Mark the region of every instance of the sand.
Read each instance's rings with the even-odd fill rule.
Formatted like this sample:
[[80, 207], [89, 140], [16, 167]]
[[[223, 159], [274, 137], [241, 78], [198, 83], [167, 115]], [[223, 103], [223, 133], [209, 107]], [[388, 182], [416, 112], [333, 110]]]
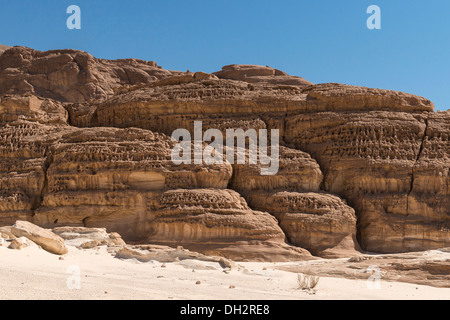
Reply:
[[163, 263], [152, 261], [143, 263], [134, 259], [122, 260], [114, 258], [105, 247], [88, 250], [80, 250], [74, 247], [69, 247], [69, 253], [62, 258], [48, 253], [35, 246], [16, 251], [0, 246], [0, 299], [102, 299], [163, 299], [189, 300], [206, 299], [256, 300], [353, 299], [450, 299], [450, 289], [396, 282], [381, 281], [379, 289], [370, 288], [366, 280], [351, 280], [339, 278], [321, 277], [318, 285], [314, 290], [308, 291], [298, 289], [297, 274], [277, 269], [278, 267], [296, 263], [237, 263], [237, 267], [229, 271], [221, 267], [218, 263], [193, 260], [187, 260], [170, 263]]

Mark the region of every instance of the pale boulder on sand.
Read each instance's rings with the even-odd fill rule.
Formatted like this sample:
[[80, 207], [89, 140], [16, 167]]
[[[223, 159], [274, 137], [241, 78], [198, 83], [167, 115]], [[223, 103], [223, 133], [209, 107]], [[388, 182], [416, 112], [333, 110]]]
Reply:
[[12, 226], [11, 231], [14, 236], [19, 237], [24, 237], [32, 241], [43, 248], [45, 250], [51, 253], [58, 255], [62, 255], [67, 254], [68, 250], [62, 238], [51, 231], [37, 226], [29, 222], [25, 221], [16, 221], [16, 223]]

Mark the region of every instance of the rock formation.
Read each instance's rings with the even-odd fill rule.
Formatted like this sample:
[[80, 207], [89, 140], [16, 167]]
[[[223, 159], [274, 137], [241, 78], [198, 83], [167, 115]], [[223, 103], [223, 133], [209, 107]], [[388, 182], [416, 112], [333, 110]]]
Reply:
[[18, 238], [23, 237], [32, 241], [47, 251], [54, 254], [61, 255], [65, 254], [69, 251], [66, 247], [63, 239], [49, 230], [44, 229], [37, 226], [29, 222], [25, 221], [18, 221], [11, 227], [11, 233]]
[[[435, 112], [433, 103], [424, 98], [401, 92], [336, 84], [312, 84], [306, 80], [269, 67], [246, 65], [232, 65], [212, 74], [183, 72], [164, 70], [155, 63], [135, 59], [113, 60], [98, 59], [85, 52], [73, 50], [57, 50], [42, 52], [22, 47], [12, 47], [0, 53], [0, 226], [12, 225], [18, 220], [26, 220], [46, 228], [74, 227], [106, 228], [107, 232], [118, 232], [126, 241], [184, 247], [190, 250], [241, 260], [280, 260], [309, 259], [311, 254], [327, 257], [355, 255], [362, 250], [387, 253], [426, 250], [450, 246], [450, 112]], [[191, 164], [175, 165], [171, 160], [171, 153], [177, 142], [169, 138], [173, 131], [182, 128], [193, 133], [194, 121], [202, 121], [203, 131], [213, 128], [225, 133], [227, 129], [278, 129], [280, 133], [280, 158], [277, 175], [260, 175], [261, 164]]]
[[271, 193], [259, 192], [261, 193], [252, 193], [249, 197], [249, 203], [258, 209], [267, 211], [274, 215], [280, 222], [280, 226], [285, 232], [290, 242], [295, 245], [309, 250], [312, 254], [329, 258], [342, 255], [354, 255], [360, 249], [356, 240], [356, 218], [354, 210], [343, 202], [339, 197], [330, 194], [318, 193], [281, 192]]
[[107, 233], [106, 228], [97, 228], [75, 227], [57, 227], [52, 230], [54, 234], [55, 234], [64, 239], [65, 244], [69, 246], [74, 246], [78, 248], [84, 249], [88, 249], [95, 248], [99, 246], [105, 245], [109, 247], [115, 247], [119, 250], [127, 245], [126, 244], [119, 234], [114, 232], [110, 233]]
[[42, 97], [50, 98], [64, 102], [83, 102], [104, 99], [114, 94], [114, 90], [124, 85], [146, 84], [182, 73], [164, 70], [155, 63], [134, 59], [127, 59], [112, 61], [97, 59], [87, 53], [74, 50], [56, 50], [43, 52], [21, 47], [14, 47], [3, 52], [0, 57], [0, 95], [8, 93], [33, 93]]

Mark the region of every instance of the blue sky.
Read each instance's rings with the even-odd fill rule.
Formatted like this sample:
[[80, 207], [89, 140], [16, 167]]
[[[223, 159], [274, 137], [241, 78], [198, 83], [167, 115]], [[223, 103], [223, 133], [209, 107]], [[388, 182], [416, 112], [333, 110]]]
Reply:
[[[147, 60], [153, 60], [166, 69], [213, 72], [228, 64], [252, 64], [267, 65], [307, 79], [315, 83], [334, 82], [403, 91], [423, 96], [433, 101], [438, 109], [445, 110], [450, 107], [450, 1], [446, 0], [388, 0], [313, 0], [272, 1], [258, 0], [145, 0], [113, 0], [103, 1], [81, 0], [21, 0], [9, 1], [3, 0], [0, 5], [0, 44], [26, 46], [40, 50], [71, 48], [87, 51], [97, 57], [111, 59], [132, 57]], [[67, 7], [74, 4], [81, 8], [81, 30], [67, 30]], [[370, 30], [365, 26], [369, 16], [366, 12], [369, 5], [378, 5], [381, 9], [381, 30]]]

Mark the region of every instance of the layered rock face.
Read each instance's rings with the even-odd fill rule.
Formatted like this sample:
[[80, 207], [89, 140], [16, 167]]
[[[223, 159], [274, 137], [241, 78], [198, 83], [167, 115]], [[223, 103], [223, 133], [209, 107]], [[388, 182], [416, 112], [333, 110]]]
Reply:
[[310, 155], [302, 151], [280, 146], [279, 156], [280, 160], [279, 169], [276, 175], [270, 176], [260, 176], [260, 165], [249, 165], [237, 164], [233, 165], [233, 178], [230, 184], [232, 188], [242, 193], [252, 208], [268, 212], [276, 217], [289, 242], [295, 245], [306, 249], [315, 255], [323, 257], [339, 257], [343, 255], [355, 255], [360, 248], [356, 238], [356, 220], [355, 211], [336, 195], [320, 192], [324, 177], [319, 165]]
[[1, 187], [0, 196], [0, 223], [3, 225], [12, 225], [17, 219], [25, 220], [29, 220], [40, 205], [43, 195], [46, 178], [46, 170], [47, 152], [49, 145], [60, 137], [61, 133], [66, 127], [54, 126], [40, 124], [24, 120], [12, 122], [0, 126], [0, 152], [1, 156], [0, 161], [0, 183]]
[[265, 193], [252, 193], [249, 197], [249, 203], [253, 204], [256, 209], [269, 211], [280, 221], [280, 226], [285, 232], [290, 242], [295, 245], [309, 250], [312, 254], [330, 258], [356, 254], [360, 249], [356, 239], [356, 220], [355, 211], [350, 207], [340, 198], [331, 194], [310, 192], [306, 193], [288, 192]]
[[[384, 111], [373, 111], [363, 114], [350, 112], [342, 113], [324, 113], [301, 115], [292, 118], [288, 121], [286, 141], [309, 152], [318, 161], [325, 172], [324, 189], [345, 197], [358, 213], [358, 230], [360, 243], [366, 250], [380, 252], [417, 251], [433, 248], [447, 247], [449, 243], [449, 236], [448, 232], [449, 216], [448, 170], [450, 165], [448, 155], [449, 147], [445, 132], [449, 132], [448, 113], [396, 113]], [[430, 151], [437, 148], [438, 152]]]
[[[336, 84], [314, 84], [269, 67], [246, 65], [230, 65], [213, 74], [167, 71], [151, 62], [132, 59], [111, 61], [94, 58], [87, 53], [74, 50], [58, 50], [43, 52], [16, 46], [0, 54], [0, 225], [11, 225], [17, 220], [27, 220], [47, 228], [68, 226], [75, 227], [106, 228], [108, 232], [119, 232], [126, 241], [185, 247], [200, 252], [245, 260], [287, 260], [309, 258], [309, 252], [324, 257], [352, 256], [360, 249], [377, 252], [398, 252], [430, 249], [450, 246], [449, 140], [450, 132], [450, 112], [434, 112], [434, 105], [427, 99], [406, 93]], [[177, 142], [169, 138], [173, 131], [182, 128], [194, 135], [194, 121], [202, 121], [202, 130], [217, 129], [224, 134], [230, 129], [280, 131], [279, 166], [276, 175], [261, 175], [261, 164], [200, 163], [176, 165], [170, 156]], [[247, 161], [251, 143], [247, 140], [246, 149]], [[268, 148], [269, 155], [275, 150], [273, 145]]]
[[213, 254], [218, 251], [222, 254], [240, 260], [264, 260], [267, 254], [276, 260], [304, 259], [309, 256], [308, 252], [300, 248], [294, 248], [284, 243], [285, 236], [275, 217], [266, 212], [253, 211], [238, 193], [232, 190], [222, 189], [179, 189], [167, 191], [152, 199], [146, 228], [147, 242], [173, 246], [182, 246], [192, 250]]

